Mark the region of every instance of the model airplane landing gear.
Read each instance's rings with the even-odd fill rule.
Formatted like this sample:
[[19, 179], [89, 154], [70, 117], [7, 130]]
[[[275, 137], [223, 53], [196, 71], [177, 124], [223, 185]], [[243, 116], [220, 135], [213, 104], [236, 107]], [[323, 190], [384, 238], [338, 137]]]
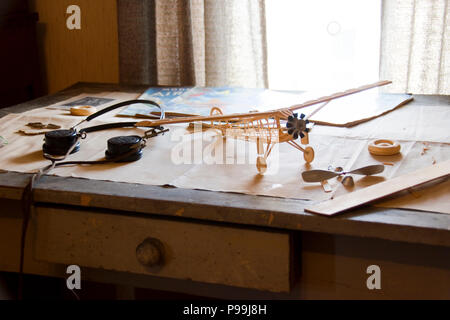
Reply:
[[314, 149], [311, 147], [309, 146], [304, 149], [303, 155], [305, 162], [310, 163], [314, 160]]
[[263, 156], [259, 156], [257, 157], [256, 166], [259, 173], [260, 174], [264, 174], [266, 172], [267, 168], [267, 162], [265, 157]]

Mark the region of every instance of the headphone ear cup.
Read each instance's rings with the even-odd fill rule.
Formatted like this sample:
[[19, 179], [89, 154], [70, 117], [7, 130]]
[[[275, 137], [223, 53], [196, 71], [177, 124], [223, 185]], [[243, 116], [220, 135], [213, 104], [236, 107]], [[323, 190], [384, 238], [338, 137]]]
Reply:
[[[110, 138], [107, 142], [107, 149], [105, 153], [106, 160], [114, 161], [114, 159], [118, 159], [117, 162], [130, 162], [138, 160], [142, 157], [142, 145], [141, 147], [142, 138], [133, 134], [132, 136], [121, 136]], [[126, 156], [122, 158], [122, 156]]]
[[55, 130], [45, 133], [44, 139], [43, 152], [55, 156], [62, 156], [66, 155], [70, 148], [76, 143], [76, 145], [71, 152], [71, 154], [77, 152], [80, 148], [80, 141], [77, 142], [78, 138], [76, 130]]

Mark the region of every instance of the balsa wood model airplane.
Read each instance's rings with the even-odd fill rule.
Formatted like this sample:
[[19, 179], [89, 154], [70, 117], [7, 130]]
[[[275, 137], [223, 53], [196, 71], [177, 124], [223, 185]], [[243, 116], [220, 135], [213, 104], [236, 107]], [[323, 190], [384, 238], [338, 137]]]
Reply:
[[[257, 158], [256, 165], [259, 173], [264, 173], [267, 168], [267, 160], [275, 144], [285, 142], [302, 152], [304, 160], [308, 163], [314, 161], [314, 150], [309, 144], [309, 136], [310, 126], [308, 126], [309, 121], [304, 114], [293, 113], [297, 110], [310, 106], [323, 103], [310, 116], [316, 112], [332, 100], [373, 88], [386, 85], [391, 83], [391, 81], [380, 81], [375, 83], [348, 90], [319, 98], [285, 108], [262, 112], [254, 112], [224, 115], [222, 111], [219, 107], [211, 107], [210, 116], [196, 116], [157, 120], [152, 121], [148, 120], [138, 122], [135, 127], [159, 127], [170, 124], [201, 122], [211, 128], [219, 130], [223, 137], [227, 137], [232, 138], [255, 142], [257, 149]], [[285, 126], [280, 122], [287, 121]], [[296, 140], [300, 139], [300, 145]]]

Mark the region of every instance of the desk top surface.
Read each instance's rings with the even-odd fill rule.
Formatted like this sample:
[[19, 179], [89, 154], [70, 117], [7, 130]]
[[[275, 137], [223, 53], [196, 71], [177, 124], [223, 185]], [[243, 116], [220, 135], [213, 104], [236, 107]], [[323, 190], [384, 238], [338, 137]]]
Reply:
[[[246, 225], [279, 229], [298, 230], [383, 239], [435, 245], [450, 246], [450, 215], [410, 210], [392, 209], [366, 207], [332, 218], [309, 214], [303, 211], [309, 201], [230, 193], [186, 189], [92, 180], [66, 177], [44, 176], [35, 188], [34, 201], [39, 203], [65, 205], [122, 211], [136, 213], [169, 216], [179, 219], [193, 219], [205, 221]], [[0, 117], [12, 112], [17, 113], [41, 107], [62, 101], [79, 94], [112, 90], [142, 93], [148, 86], [129, 86], [109, 84], [95, 84], [79, 83], [61, 92], [12, 107], [0, 110]], [[31, 174], [4, 172], [0, 174], [0, 198], [19, 200]], [[425, 103], [429, 105], [450, 105], [450, 96], [422, 96], [418, 95], [413, 103]]]

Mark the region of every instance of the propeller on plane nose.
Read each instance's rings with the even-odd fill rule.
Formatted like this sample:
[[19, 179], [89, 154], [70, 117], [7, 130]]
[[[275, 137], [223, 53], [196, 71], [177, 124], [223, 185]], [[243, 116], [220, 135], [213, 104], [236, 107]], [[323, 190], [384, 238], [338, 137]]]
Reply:
[[305, 126], [309, 123], [309, 120], [305, 119], [305, 114], [301, 113], [299, 118], [297, 113], [293, 113], [293, 115], [289, 116], [287, 121], [286, 126], [288, 129], [288, 134], [292, 135], [295, 141], [300, 136], [302, 139], [305, 135], [304, 133], [308, 133], [310, 129]]

